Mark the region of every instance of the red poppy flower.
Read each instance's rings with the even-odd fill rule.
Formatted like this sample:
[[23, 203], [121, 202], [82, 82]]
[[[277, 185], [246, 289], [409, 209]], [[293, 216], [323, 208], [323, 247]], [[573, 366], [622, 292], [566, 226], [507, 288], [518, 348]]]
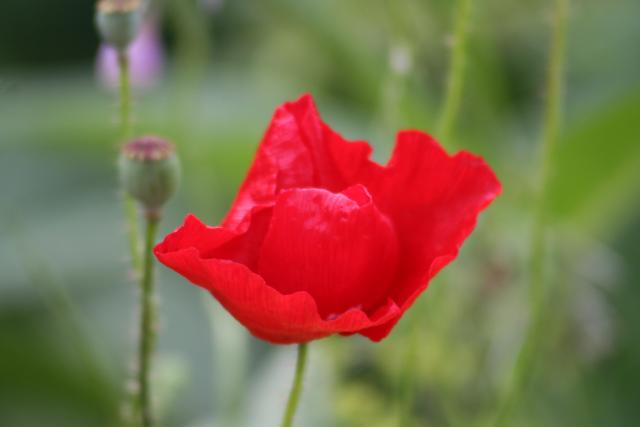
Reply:
[[375, 341], [382, 340], [425, 288], [433, 276], [456, 257], [460, 246], [473, 229], [478, 215], [501, 191], [500, 183], [482, 159], [465, 152], [450, 157], [430, 135], [415, 131], [399, 132], [394, 154], [386, 167], [370, 161], [371, 148], [365, 141], [349, 142], [322, 122], [310, 95], [278, 108], [259, 148], [253, 165], [230, 211], [220, 227], [208, 227], [191, 215], [154, 250], [161, 262], [208, 291], [240, 322], [259, 338], [278, 344], [305, 342], [337, 333], [345, 335], [359, 333]]

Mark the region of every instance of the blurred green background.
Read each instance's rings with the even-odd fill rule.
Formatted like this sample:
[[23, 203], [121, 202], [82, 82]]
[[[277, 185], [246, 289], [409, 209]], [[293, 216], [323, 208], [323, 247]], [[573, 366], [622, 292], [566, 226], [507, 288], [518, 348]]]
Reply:
[[[133, 351], [136, 288], [128, 276], [127, 250], [115, 169], [118, 142], [116, 94], [99, 81], [94, 67], [98, 43], [93, 26], [93, 1], [2, 0], [0, 18], [0, 427], [77, 427], [118, 425]], [[167, 0], [156, 10], [166, 61], [154, 86], [135, 90], [136, 131], [163, 135], [176, 142], [184, 164], [183, 184], [162, 225], [164, 234], [177, 226], [188, 211], [214, 224], [224, 216], [276, 105], [311, 91], [326, 121], [348, 138], [371, 140], [378, 160], [386, 161], [396, 129], [411, 128], [433, 131], [442, 101], [447, 72], [455, 1], [441, 0], [232, 0]], [[406, 426], [485, 426], [495, 414], [528, 322], [528, 263], [553, 1], [474, 1], [461, 110], [451, 139], [443, 142], [449, 150], [468, 149], [485, 157], [501, 178], [505, 193], [485, 214], [457, 260], [442, 273], [388, 339], [377, 345], [358, 337], [328, 339], [312, 344], [310, 366], [297, 426], [387, 427], [399, 425], [401, 378], [412, 336], [417, 337], [414, 399]], [[640, 35], [638, 0], [573, 0], [569, 23], [565, 110], [549, 190], [553, 226], [547, 256], [549, 300], [544, 323], [544, 337], [535, 354], [529, 381], [508, 424], [515, 426], [636, 426], [640, 421]], [[159, 267], [161, 326], [155, 380], [163, 427], [277, 426], [284, 407], [295, 363], [295, 348], [270, 346], [253, 339], [211, 299], [170, 272]]]

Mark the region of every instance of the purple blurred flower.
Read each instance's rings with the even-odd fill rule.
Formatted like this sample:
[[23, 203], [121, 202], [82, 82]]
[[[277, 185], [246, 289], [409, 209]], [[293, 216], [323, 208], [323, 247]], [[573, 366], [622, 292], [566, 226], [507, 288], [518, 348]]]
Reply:
[[[154, 19], [148, 19], [141, 29], [139, 34], [129, 49], [131, 85], [135, 88], [145, 89], [153, 86], [161, 76], [165, 63], [165, 53], [161, 40], [157, 23]], [[96, 61], [96, 73], [99, 80], [103, 85], [109, 88], [116, 88], [119, 83], [119, 73], [116, 49], [103, 43], [99, 49]]]

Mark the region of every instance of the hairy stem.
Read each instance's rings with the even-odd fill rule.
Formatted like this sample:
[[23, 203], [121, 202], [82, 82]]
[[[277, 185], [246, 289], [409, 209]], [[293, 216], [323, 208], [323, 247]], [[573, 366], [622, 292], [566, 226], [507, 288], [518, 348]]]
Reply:
[[[117, 55], [118, 59], [120, 82], [119, 102], [121, 137], [124, 141], [132, 137], [133, 130], [131, 106], [131, 98], [129, 56], [126, 50], [120, 50]], [[140, 252], [139, 232], [137, 218], [137, 205], [134, 199], [125, 193], [123, 205], [127, 236], [131, 261], [134, 274], [139, 275], [142, 267], [142, 262]]]
[[137, 368], [138, 394], [141, 423], [142, 427], [151, 427], [153, 423], [151, 399], [150, 377], [152, 357], [155, 345], [155, 315], [153, 261], [153, 248], [158, 222], [158, 218], [149, 215], [146, 219], [146, 229], [143, 272], [140, 283], [141, 301], [139, 325], [139, 332], [140, 336], [138, 353]]

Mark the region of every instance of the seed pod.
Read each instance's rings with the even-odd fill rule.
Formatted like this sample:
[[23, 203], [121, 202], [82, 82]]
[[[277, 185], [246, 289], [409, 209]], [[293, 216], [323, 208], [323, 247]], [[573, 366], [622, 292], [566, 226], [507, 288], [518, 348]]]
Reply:
[[137, 36], [143, 20], [144, 11], [146, 3], [142, 0], [99, 0], [96, 7], [96, 25], [103, 41], [111, 45], [118, 50], [125, 50]]
[[121, 182], [124, 190], [140, 203], [148, 215], [158, 214], [163, 206], [167, 202], [177, 189], [180, 177], [180, 163], [175, 151], [174, 145], [160, 138], [152, 136], [146, 136], [134, 140], [123, 146], [121, 153], [119, 163]]

